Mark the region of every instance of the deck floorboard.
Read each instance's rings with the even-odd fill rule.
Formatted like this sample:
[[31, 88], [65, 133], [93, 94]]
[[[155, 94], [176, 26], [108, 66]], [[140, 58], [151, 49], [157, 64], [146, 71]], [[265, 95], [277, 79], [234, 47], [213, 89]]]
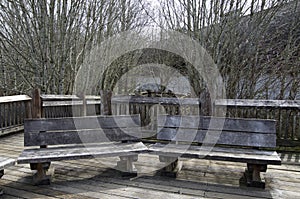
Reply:
[[[243, 187], [239, 187], [238, 181], [246, 166], [242, 163], [218, 161], [189, 159], [182, 158], [183, 168], [176, 179], [168, 178], [155, 175], [156, 169], [162, 166], [156, 155], [140, 155], [136, 166], [140, 173], [136, 178], [122, 177], [120, 173], [113, 168], [118, 158], [102, 158], [83, 160], [73, 160], [53, 162], [49, 171], [52, 175], [53, 181], [50, 186], [36, 186], [32, 185], [32, 172], [27, 164], [21, 164], [9, 167], [5, 170], [5, 174], [0, 180], [0, 187], [4, 190], [4, 194], [1, 198], [9, 199], [22, 198], [82, 198], [86, 199], [93, 198], [125, 199], [136, 198], [156, 199], [171, 198], [185, 199], [194, 198], [228, 198], [232, 199], [277, 198], [300, 198], [300, 171], [299, 154], [283, 153], [280, 155], [284, 164], [277, 166], [270, 165], [266, 174], [262, 174], [266, 181], [266, 190]], [[16, 134], [0, 137], [0, 156], [17, 158], [23, 149], [23, 133]]]

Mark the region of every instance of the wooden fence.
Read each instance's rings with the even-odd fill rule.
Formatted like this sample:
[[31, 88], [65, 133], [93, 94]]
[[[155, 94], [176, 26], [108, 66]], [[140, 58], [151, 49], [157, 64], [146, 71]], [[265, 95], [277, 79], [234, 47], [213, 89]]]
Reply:
[[182, 98], [160, 97], [154, 97], [132, 96], [124, 96], [120, 97], [116, 97], [112, 98], [112, 111], [114, 115], [131, 114], [140, 114], [141, 118], [141, 123], [143, 127], [147, 126], [149, 130], [156, 130], [157, 126], [156, 117], [157, 114], [164, 114], [177, 115], [181, 114], [188, 115], [196, 115], [201, 114], [201, 110], [200, 106], [201, 104], [198, 98]]
[[214, 111], [217, 112], [219, 108], [227, 107], [227, 116], [230, 117], [255, 118], [266, 119], [273, 119], [277, 120], [277, 124], [276, 128], [277, 134], [277, 144], [281, 146], [300, 146], [300, 100], [252, 100], [230, 99], [223, 99], [221, 100], [215, 100]]
[[[255, 100], [224, 99], [214, 101], [213, 114], [217, 113], [221, 109], [228, 108], [226, 113], [228, 117], [258, 118], [263, 119], [273, 119], [277, 120], [277, 142], [279, 146], [300, 146], [300, 101], [294, 100], [287, 101], [283, 100]], [[114, 115], [131, 114], [140, 114], [142, 119], [142, 125], [148, 127], [152, 130], [156, 128], [156, 114], [169, 114], [176, 115], [178, 114], [193, 115], [201, 114], [201, 104], [197, 98], [166, 98], [144, 97], [123, 96], [112, 98], [112, 111]], [[42, 117], [69, 117], [83, 115], [100, 115], [101, 101], [99, 96], [87, 96], [83, 99], [72, 95], [41, 95], [42, 107]], [[31, 98], [25, 95], [0, 97], [0, 135], [22, 130], [24, 118], [29, 117], [31, 113], [30, 108], [30, 102]]]
[[86, 96], [83, 98], [79, 98], [78, 96], [72, 95], [41, 95], [42, 109], [42, 117], [50, 118], [63, 117], [74, 117], [82, 115], [100, 115], [100, 111], [101, 103], [100, 96]]
[[29, 96], [23, 95], [18, 95], [14, 96], [8, 96], [0, 97], [0, 135], [8, 134], [9, 133], [23, 130], [23, 123], [25, 118], [29, 117], [31, 113], [30, 108], [30, 103], [31, 99]]

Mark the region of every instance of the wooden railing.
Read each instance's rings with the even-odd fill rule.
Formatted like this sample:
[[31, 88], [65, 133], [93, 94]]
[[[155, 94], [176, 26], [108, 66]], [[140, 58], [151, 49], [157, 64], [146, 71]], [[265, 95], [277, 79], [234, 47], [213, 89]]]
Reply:
[[84, 115], [100, 115], [100, 111], [101, 103], [100, 96], [86, 96], [83, 98], [79, 98], [78, 96], [72, 95], [41, 95], [42, 107], [42, 117], [50, 118], [63, 117], [70, 117]]
[[[283, 100], [255, 100], [224, 99], [214, 101], [213, 114], [226, 107], [226, 113], [228, 117], [258, 118], [263, 119], [273, 119], [277, 120], [277, 142], [279, 146], [300, 146], [300, 101], [294, 100], [287, 101]], [[112, 97], [112, 111], [114, 115], [131, 114], [140, 114], [142, 119], [142, 125], [147, 126], [151, 129], [155, 129], [156, 125], [155, 118], [156, 114], [170, 114], [174, 115], [178, 114], [193, 115], [201, 114], [201, 104], [197, 98], [161, 98], [122, 96], [122, 97]], [[101, 101], [99, 96], [88, 96], [81, 98], [71, 95], [41, 95], [42, 107], [42, 117], [69, 117], [83, 115], [100, 115]], [[31, 98], [25, 95], [12, 96], [0, 97], [0, 135], [22, 130], [24, 118], [30, 117], [31, 111]]]
[[[185, 114], [199, 114], [199, 100], [195, 98], [182, 99], [172, 98], [150, 98], [148, 97], [121, 96], [117, 97], [112, 97], [112, 111], [113, 115], [140, 114], [142, 119], [142, 124], [145, 126], [149, 124], [157, 113], [174, 114], [184, 113]], [[82, 111], [86, 110], [86, 115], [100, 115], [101, 101], [99, 96], [87, 96], [83, 99], [73, 95], [41, 95], [42, 107], [42, 117], [52, 118], [59, 117], [69, 117], [82, 115]], [[155, 128], [155, 124], [152, 124], [152, 128]]]
[[31, 112], [30, 109], [30, 102], [31, 98], [29, 96], [23, 95], [17, 95], [15, 96], [8, 96], [0, 97], [0, 135], [2, 135], [23, 130], [23, 125], [24, 119], [30, 117]]
[[217, 112], [219, 108], [227, 107], [227, 116], [230, 117], [256, 118], [265, 119], [273, 119], [277, 120], [277, 144], [280, 146], [300, 146], [300, 100], [252, 100], [230, 99], [223, 99], [221, 100], [216, 100], [215, 102], [214, 111]]
[[131, 114], [140, 114], [141, 118], [141, 122], [142, 126], [148, 126], [150, 131], [156, 129], [156, 114], [164, 114], [177, 115], [181, 114], [188, 115], [194, 115], [201, 114], [200, 103], [198, 98], [179, 98], [161, 97], [163, 98], [155, 97], [145, 97], [125, 96], [120, 97], [116, 97], [112, 98], [112, 111], [114, 115]]

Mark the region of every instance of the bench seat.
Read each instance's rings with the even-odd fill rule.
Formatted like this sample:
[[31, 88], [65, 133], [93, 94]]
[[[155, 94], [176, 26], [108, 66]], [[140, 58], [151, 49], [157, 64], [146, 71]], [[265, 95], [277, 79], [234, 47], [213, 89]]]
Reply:
[[137, 161], [139, 153], [144, 152], [148, 149], [140, 140], [142, 134], [140, 126], [140, 115], [128, 115], [106, 116], [101, 116], [89, 116], [75, 117], [53, 118], [40, 118], [26, 119], [24, 122], [24, 149], [17, 160], [17, 164], [24, 164], [29, 163], [32, 170], [37, 171], [33, 177], [34, 184], [49, 184], [52, 176], [46, 175], [52, 161], [71, 160], [92, 158], [101, 157], [111, 157], [116, 156], [120, 158], [115, 168], [121, 171], [126, 175], [136, 175], [137, 171], [133, 162]]
[[158, 126], [157, 133], [157, 137], [158, 143], [150, 146], [149, 151], [154, 154], [159, 155], [159, 160], [166, 163], [167, 166], [160, 171], [161, 174], [175, 177], [181, 168], [178, 159], [179, 157], [227, 161], [247, 163], [247, 168], [243, 176], [240, 180], [240, 183], [246, 182], [246, 186], [265, 188], [265, 182], [261, 181], [260, 172], [266, 172], [268, 164], [277, 165], [281, 165], [281, 160], [276, 151], [276, 120], [241, 118], [226, 118], [206, 116], [190, 115], [159, 115], [157, 119]]
[[0, 157], [0, 170], [2, 170], [9, 166], [11, 166], [15, 165], [16, 161], [17, 160], [7, 157]]
[[115, 143], [113, 142], [111, 143], [89, 144], [83, 145], [63, 146], [57, 147], [39, 148], [25, 149], [21, 154], [17, 160], [18, 164], [31, 163], [47, 162], [65, 160], [86, 159], [98, 157], [126, 156], [135, 155], [142, 152], [147, 151], [148, 148], [141, 142], [131, 143]]
[[[4, 174], [4, 169], [10, 166], [14, 166], [16, 162], [16, 160], [8, 157], [0, 157], [0, 179]], [[3, 191], [4, 190], [0, 189], [0, 196], [3, 195]]]
[[247, 163], [254, 164], [264, 164], [279, 165], [281, 164], [281, 160], [276, 151], [267, 151], [254, 149], [244, 148], [238, 148], [218, 147], [214, 147], [210, 150], [202, 148], [199, 146], [192, 146], [176, 145], [174, 144], [170, 145], [158, 143], [149, 147], [149, 150], [153, 153], [157, 155], [164, 155], [177, 157], [190, 158], [198, 158], [202, 159], [215, 160], [226, 161]]

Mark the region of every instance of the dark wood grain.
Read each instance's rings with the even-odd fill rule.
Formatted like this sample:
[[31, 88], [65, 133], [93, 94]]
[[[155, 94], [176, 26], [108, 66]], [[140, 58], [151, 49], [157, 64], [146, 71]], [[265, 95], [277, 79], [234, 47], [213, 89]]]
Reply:
[[104, 143], [96, 145], [85, 145], [62, 147], [55, 147], [39, 149], [24, 149], [17, 161], [19, 164], [28, 163], [49, 162], [53, 161], [66, 160], [82, 159], [100, 157], [126, 156], [130, 155], [134, 155], [141, 152], [147, 151], [148, 149], [142, 142], [132, 143], [118, 143], [120, 142], [115, 143], [109, 142], [111, 143]]
[[[250, 119], [240, 118], [226, 118], [208, 117], [175, 115], [159, 115], [158, 120], [157, 140], [172, 141], [167, 144], [155, 144], [150, 146], [149, 150], [160, 157], [165, 157], [178, 159], [179, 157], [226, 161], [241, 162], [253, 165], [254, 169], [251, 174], [251, 181], [247, 181], [247, 186], [251, 186], [264, 188], [266, 183], [261, 180], [259, 167], [263, 165], [265, 169], [262, 171], [265, 172], [268, 164], [281, 165], [281, 160], [276, 151], [267, 151], [262, 148], [276, 148], [276, 135], [275, 120]], [[177, 171], [172, 168], [166, 166], [164, 171], [172, 174]], [[221, 145], [225, 148], [216, 147]], [[198, 146], [192, 145], [195, 142]], [[256, 150], [251, 148], [260, 148]], [[177, 168], [176, 164], [173, 168]]]
[[108, 129], [106, 128], [129, 127], [134, 127], [139, 126], [140, 122], [139, 115], [126, 115], [128, 116], [122, 115], [124, 116], [99, 116], [79, 117], [57, 118], [49, 118], [33, 119], [25, 120], [24, 129], [25, 127], [25, 133], [30, 132], [52, 131], [67, 130], [93, 129], [97, 128], [101, 128]]
[[186, 129], [182, 128], [178, 129], [170, 128], [164, 128], [158, 133], [157, 138], [160, 140], [181, 141], [188, 142], [193, 142], [204, 143], [217, 144], [232, 145], [236, 146], [259, 147], [272, 148], [276, 147], [276, 134], [266, 134], [246, 132], [230, 131], [222, 131], [206, 130]]
[[207, 117], [194, 116], [160, 115], [158, 118], [158, 127], [157, 138], [160, 140], [181, 141], [188, 142], [194, 142], [216, 144], [233, 145], [237, 146], [258, 147], [272, 148], [276, 147], [276, 130], [275, 128], [276, 124], [275, 120], [247, 119]]
[[66, 131], [58, 131], [36, 132], [27, 132], [25, 137], [24, 144], [26, 146], [54, 145], [74, 144], [87, 143], [97, 143], [115, 141], [120, 141], [139, 140], [139, 138], [142, 138], [143, 134], [139, 127], [134, 127], [130, 128], [126, 128], [104, 129], [94, 129]]
[[42, 102], [40, 96], [40, 90], [38, 89], [34, 89], [32, 93], [32, 103], [31, 107], [32, 109], [31, 114], [32, 112], [32, 118], [41, 118], [42, 112]]
[[112, 100], [112, 91], [106, 90], [100, 90], [101, 100], [101, 115], [112, 115], [111, 98]]
[[95, 116], [87, 117], [65, 118], [50, 118], [30, 119], [25, 121], [24, 128], [24, 146], [56, 145], [61, 144], [95, 143], [109, 141], [114, 141], [137, 140], [143, 136], [140, 130], [140, 122], [139, 115], [129, 115], [127, 116]]
[[151, 146], [150, 145], [149, 149], [152, 153], [160, 155], [164, 155], [178, 157], [191, 158], [195, 158], [215, 160], [229, 161], [236, 162], [240, 162], [256, 164], [266, 164], [279, 165], [281, 164], [281, 160], [278, 155], [276, 151], [264, 151], [252, 149], [245, 149], [241, 148], [237, 149], [233, 148], [209, 147], [205, 148], [205, 147], [201, 148], [200, 146], [179, 145], [171, 144], [168, 145], [164, 144], [155, 144]]
[[211, 117], [189, 116], [171, 115], [173, 116], [167, 115], [160, 115], [157, 120], [158, 122], [158, 126], [164, 127], [177, 128], [179, 127], [195, 129], [201, 129], [220, 130], [227, 131], [250, 132], [261, 133], [272, 134], [276, 133], [276, 120], [256, 119], [234, 118], [225, 118]]

